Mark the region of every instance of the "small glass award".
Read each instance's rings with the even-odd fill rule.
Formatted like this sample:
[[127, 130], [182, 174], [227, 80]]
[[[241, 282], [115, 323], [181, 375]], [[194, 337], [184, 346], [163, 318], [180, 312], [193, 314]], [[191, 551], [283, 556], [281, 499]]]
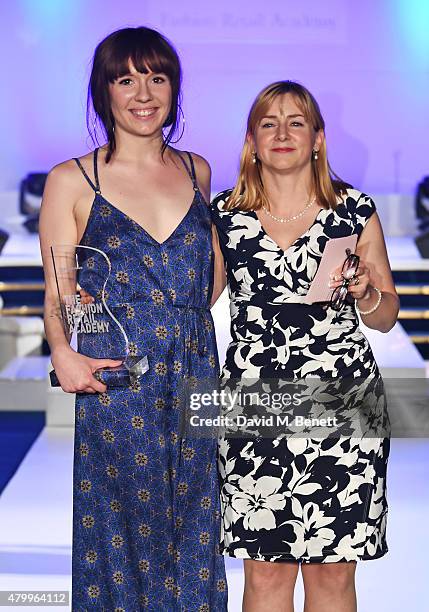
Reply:
[[[108, 387], [127, 387], [136, 382], [149, 369], [147, 357], [135, 354], [135, 344], [130, 342], [127, 332], [129, 325], [128, 314], [133, 308], [131, 294], [127, 292], [128, 287], [121, 276], [111, 277], [112, 266], [108, 255], [103, 251], [93, 247], [77, 245], [56, 245], [51, 247], [51, 252], [61, 311], [61, 317], [65, 334], [72, 348], [81, 354], [92, 358], [122, 360], [122, 364], [116, 367], [102, 368], [95, 372], [94, 376]], [[50, 374], [51, 386], [60, 386], [54, 370]]]

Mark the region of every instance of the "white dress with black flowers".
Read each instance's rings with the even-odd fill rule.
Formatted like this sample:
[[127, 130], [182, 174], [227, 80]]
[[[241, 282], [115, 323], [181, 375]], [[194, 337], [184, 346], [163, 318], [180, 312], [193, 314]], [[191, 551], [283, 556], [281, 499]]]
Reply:
[[[335, 211], [322, 209], [309, 229], [284, 251], [267, 235], [254, 211], [224, 210], [231, 191], [222, 192], [211, 202], [212, 218], [217, 230], [226, 265], [231, 306], [231, 340], [222, 374], [222, 379], [270, 379], [318, 377], [324, 381], [340, 380], [350, 382], [351, 394], [362, 393], [362, 381], [365, 381], [360, 422], [365, 424], [360, 435], [346, 427], [339, 436], [263, 436], [221, 437], [219, 445], [219, 463], [223, 525], [221, 548], [224, 553], [234, 557], [272, 561], [327, 562], [351, 561], [381, 557], [387, 552], [385, 533], [387, 513], [386, 488], [386, 470], [389, 451], [388, 420], [382, 381], [369, 344], [361, 330], [354, 305], [350, 302], [338, 313], [323, 304], [304, 304], [304, 298], [314, 277], [327, 240], [360, 233], [375, 210], [373, 200], [358, 191], [350, 189]], [[347, 410], [339, 397], [332, 405], [334, 412], [347, 421]], [[383, 435], [371, 435], [371, 431], [384, 431]]]

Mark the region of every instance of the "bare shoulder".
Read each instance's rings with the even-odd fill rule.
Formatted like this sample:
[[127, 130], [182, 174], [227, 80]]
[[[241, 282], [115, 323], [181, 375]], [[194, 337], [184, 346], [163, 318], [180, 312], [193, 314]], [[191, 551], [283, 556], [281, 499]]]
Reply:
[[202, 194], [207, 203], [210, 201], [211, 182], [211, 169], [209, 164], [205, 158], [193, 152], [189, 152], [174, 150], [184, 161], [185, 159], [188, 166], [189, 164], [188, 154], [190, 155], [195, 168], [196, 180]]
[[197, 178], [202, 181], [209, 181], [211, 177], [211, 168], [208, 162], [205, 158], [198, 154], [191, 152], [191, 155], [194, 162]]
[[194, 163], [195, 169], [197, 175], [197, 179], [206, 180], [211, 178], [211, 169], [209, 164], [205, 158], [198, 154], [191, 152], [180, 150], [173, 147], [169, 147], [175, 154], [180, 156], [183, 159], [189, 164], [188, 155], [191, 155], [193, 163]]
[[49, 185], [53, 186], [56, 185], [65, 187], [66, 186], [71, 187], [76, 183], [79, 176], [80, 172], [75, 161], [71, 159], [60, 163], [56, 165], [49, 171], [47, 180]]
[[[90, 188], [83, 176], [81, 171], [74, 159], [70, 159], [56, 165], [49, 171], [45, 189], [45, 196], [60, 190], [66, 197], [79, 198], [85, 195]], [[92, 153], [78, 158], [87, 173], [91, 176]]]
[[211, 169], [209, 164], [206, 159], [201, 156], [197, 154], [192, 152], [191, 155], [194, 163], [197, 182], [200, 189], [206, 202], [209, 203], [210, 201], [211, 189]]
[[58, 207], [64, 212], [66, 211], [73, 212], [77, 202], [83, 198], [89, 198], [91, 189], [82, 175], [82, 173], [73, 158], [56, 165], [49, 171], [44, 191], [41, 212], [42, 216], [51, 215]]

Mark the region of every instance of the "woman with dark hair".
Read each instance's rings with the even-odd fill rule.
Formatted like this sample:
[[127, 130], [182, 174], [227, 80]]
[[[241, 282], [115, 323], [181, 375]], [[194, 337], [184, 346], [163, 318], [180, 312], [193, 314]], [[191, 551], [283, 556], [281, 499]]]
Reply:
[[[45, 323], [53, 364], [62, 389], [76, 394], [73, 530], [73, 610], [199, 610], [226, 610], [226, 585], [223, 559], [218, 553], [219, 514], [215, 440], [185, 439], [179, 427], [182, 413], [179, 391], [183, 379], [213, 377], [219, 368], [210, 307], [213, 279], [213, 259], [210, 214], [206, 202], [210, 195], [210, 167], [202, 157], [174, 149], [170, 144], [179, 124], [181, 70], [178, 56], [170, 43], [156, 31], [143, 27], [115, 31], [99, 44], [94, 55], [89, 94], [96, 120], [103, 127], [107, 142], [91, 154], [57, 165], [48, 176], [40, 217], [40, 238], [46, 278]], [[122, 296], [130, 354], [148, 356], [149, 370], [126, 388], [105, 387], [95, 374], [97, 369], [117, 365], [121, 362], [104, 358], [102, 341], [92, 340], [93, 352], [87, 356], [71, 350], [57, 315], [58, 304], [50, 246], [75, 244], [105, 252], [112, 268], [104, 296]], [[85, 275], [85, 269], [78, 280], [85, 291]], [[84, 298], [91, 301], [91, 291]]]
[[[217, 283], [214, 298], [224, 289], [221, 270], [225, 261], [231, 303], [232, 337], [227, 353], [222, 379], [254, 383], [266, 380], [263, 387], [286, 393], [288, 379], [298, 384], [296, 406], [291, 409], [286, 396], [282, 422], [270, 430], [254, 427], [228, 431], [220, 440], [221, 505], [223, 526], [221, 548], [224, 554], [244, 559], [245, 575], [244, 611], [292, 612], [295, 581], [300, 566], [305, 586], [305, 612], [351, 612], [356, 610], [354, 575], [357, 561], [377, 558], [386, 554], [386, 472], [389, 449], [389, 428], [382, 381], [370, 347], [359, 327], [358, 311], [367, 326], [386, 333], [394, 326], [398, 311], [398, 302], [375, 205], [368, 196], [333, 178], [327, 159], [324, 122], [317, 103], [306, 87], [286, 80], [268, 85], [258, 96], [250, 109], [237, 186], [218, 195], [212, 203], [212, 216], [218, 232], [220, 248], [216, 250]], [[332, 271], [331, 301], [306, 303], [306, 297], [329, 240], [357, 235], [357, 258], [350, 254], [342, 267]], [[297, 417], [309, 417], [303, 430]], [[266, 416], [276, 415], [272, 405]]]

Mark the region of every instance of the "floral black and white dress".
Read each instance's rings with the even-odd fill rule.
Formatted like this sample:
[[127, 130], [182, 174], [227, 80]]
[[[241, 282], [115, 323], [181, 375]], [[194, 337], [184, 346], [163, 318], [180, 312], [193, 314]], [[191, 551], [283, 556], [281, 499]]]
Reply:
[[[223, 525], [221, 547], [224, 554], [239, 558], [271, 561], [330, 562], [366, 560], [383, 556], [388, 551], [385, 537], [387, 512], [386, 489], [386, 473], [389, 450], [389, 435], [353, 435], [333, 437], [291, 436], [221, 437], [219, 445], [219, 463]], [[365, 417], [368, 422], [379, 420], [388, 432], [388, 420], [382, 381], [368, 341], [360, 329], [354, 303], [348, 303], [339, 313], [320, 303], [304, 304], [304, 298], [315, 275], [328, 239], [360, 233], [375, 210], [374, 201], [357, 190], [349, 189], [335, 210], [321, 209], [310, 228], [284, 251], [267, 235], [254, 211], [224, 210], [231, 191], [221, 192], [212, 203], [212, 219], [217, 229], [226, 267], [231, 309], [231, 340], [222, 374], [223, 379], [272, 379], [284, 377], [304, 378], [367, 380], [366, 396], [371, 396], [371, 408]], [[338, 400], [334, 408], [340, 415], [342, 407]]]

